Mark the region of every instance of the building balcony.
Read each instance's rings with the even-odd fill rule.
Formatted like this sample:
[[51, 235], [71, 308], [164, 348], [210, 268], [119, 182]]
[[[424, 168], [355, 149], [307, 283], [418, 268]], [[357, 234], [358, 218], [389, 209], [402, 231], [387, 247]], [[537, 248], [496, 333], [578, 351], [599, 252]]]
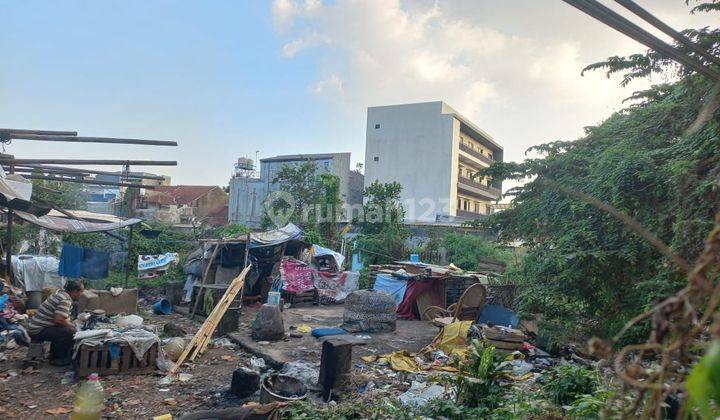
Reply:
[[461, 151], [462, 151], [476, 158], [489, 165], [495, 162], [496, 161], [488, 157], [466, 145], [461, 143], [459, 147]]
[[474, 196], [479, 197], [486, 199], [495, 200], [499, 198], [502, 193], [502, 190], [496, 187], [486, 186], [481, 183], [471, 179], [460, 176], [458, 176], [458, 188], [463, 190], [464, 192]]
[[458, 209], [457, 212], [456, 217], [464, 219], [474, 220], [479, 219], [483, 219], [488, 217], [488, 215], [483, 213], [478, 213], [471, 211], [462, 210]]

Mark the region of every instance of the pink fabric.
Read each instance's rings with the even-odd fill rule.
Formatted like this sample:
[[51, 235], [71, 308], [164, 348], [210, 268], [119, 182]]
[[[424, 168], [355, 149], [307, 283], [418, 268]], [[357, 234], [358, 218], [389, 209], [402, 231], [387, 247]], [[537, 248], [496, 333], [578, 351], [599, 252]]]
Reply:
[[403, 300], [396, 310], [398, 317], [411, 320], [421, 320], [416, 301], [417, 297], [427, 291], [432, 293], [434, 300], [433, 305], [438, 306], [442, 306], [443, 302], [442, 291], [443, 290], [441, 280], [409, 280], [407, 286]]
[[281, 262], [280, 271], [283, 282], [283, 290], [293, 293], [300, 293], [312, 290], [315, 288], [314, 283], [314, 269], [308, 265], [294, 259], [288, 258], [284, 258]]

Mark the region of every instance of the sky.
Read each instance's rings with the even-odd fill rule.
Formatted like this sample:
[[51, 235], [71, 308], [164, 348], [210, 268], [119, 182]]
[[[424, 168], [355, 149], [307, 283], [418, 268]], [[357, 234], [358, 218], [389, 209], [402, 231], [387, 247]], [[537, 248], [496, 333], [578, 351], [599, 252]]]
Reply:
[[[599, 71], [580, 76], [581, 68], [610, 56], [641, 52], [645, 48], [559, 0], [456, 0], [452, 1], [344, 0], [218, 0], [26, 1], [0, 0], [0, 58], [0, 127], [78, 131], [79, 135], [177, 140], [179, 148], [162, 147], [32, 142], [17, 140], [5, 147], [5, 152], [23, 158], [130, 159], [178, 160], [178, 167], [133, 167], [138, 170], [170, 175], [174, 184], [227, 184], [237, 158], [302, 153], [352, 152], [352, 163], [364, 161], [366, 110], [369, 106], [443, 100], [493, 136], [505, 148], [505, 160], [521, 161], [528, 146], [581, 137], [584, 126], [595, 125], [623, 107], [622, 99], [647, 85], [641, 81], [621, 89], [618, 78], [608, 79]], [[690, 15], [684, 0], [637, 0], [642, 5], [676, 29], [717, 25], [716, 15]], [[609, 0], [601, 2], [622, 11]]]

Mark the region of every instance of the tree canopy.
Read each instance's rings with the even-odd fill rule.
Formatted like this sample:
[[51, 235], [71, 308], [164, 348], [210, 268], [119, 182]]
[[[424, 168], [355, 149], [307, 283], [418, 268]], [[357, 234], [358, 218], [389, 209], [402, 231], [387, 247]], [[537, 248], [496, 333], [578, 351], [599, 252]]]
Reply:
[[[681, 68], [652, 51], [627, 57], [612, 57], [605, 62], [590, 66], [586, 70], [604, 68], [609, 75], [620, 73], [623, 84], [659, 72], [669, 72], [676, 77], [675, 82], [656, 85], [629, 98], [634, 103], [597, 126], [586, 128], [586, 136], [574, 141], [557, 141], [530, 148], [539, 156], [517, 163], [496, 163], [483, 173], [495, 179], [512, 179], [528, 182], [506, 194], [514, 199], [510, 208], [491, 217], [488, 224], [501, 232], [501, 238], [507, 241], [521, 240], [529, 251], [516, 280], [523, 286], [521, 307], [527, 312], [542, 313], [548, 325], [564, 336], [580, 332], [605, 335], [615, 332], [632, 316], [647, 308], [659, 298], [675, 292], [685, 284], [684, 272], [647, 241], [610, 214], [567, 194], [568, 190], [587, 194], [634, 218], [687, 261], [692, 262], [702, 250], [704, 239], [713, 225], [713, 218], [720, 202], [718, 183], [720, 172], [720, 120], [712, 102], [717, 101], [718, 87], [714, 81]], [[694, 41], [716, 54], [720, 45], [720, 33], [716, 28], [684, 31]]]

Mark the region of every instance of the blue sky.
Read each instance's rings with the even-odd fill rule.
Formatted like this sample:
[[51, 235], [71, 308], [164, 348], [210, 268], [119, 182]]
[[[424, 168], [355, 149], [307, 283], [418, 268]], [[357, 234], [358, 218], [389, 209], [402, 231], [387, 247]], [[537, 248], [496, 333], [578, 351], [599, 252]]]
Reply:
[[[597, 123], [621, 106], [620, 100], [639, 86], [622, 89], [601, 74], [579, 77], [581, 67], [612, 54], [642, 51], [642, 47], [580, 14], [559, 0], [526, 0], [507, 2], [463, 0], [449, 1], [344, 0], [208, 1], [0, 1], [3, 25], [0, 31], [0, 127], [75, 130], [81, 135], [178, 140], [180, 148], [98, 145], [52, 144], [16, 141], [5, 149], [19, 157], [171, 159], [180, 161], [178, 168], [150, 168], [146, 170], [170, 174], [176, 183], [226, 185], [236, 158], [285, 154], [327, 152], [352, 152], [354, 162], [364, 160], [365, 108], [372, 105], [442, 99], [478, 123], [504, 145], [508, 159], [520, 159], [529, 145], [580, 136], [583, 126]], [[657, 0], [640, 2], [677, 27], [698, 26], [713, 21], [705, 16], [689, 16], [682, 0]]]
[[[4, 1], [0, 3], [4, 22], [0, 37], [0, 52], [4, 58], [0, 76], [0, 127], [77, 130], [82, 135], [171, 139], [180, 141], [180, 148], [168, 148], [65, 144], [61, 146], [16, 141], [5, 149], [19, 157], [178, 159], [181, 164], [177, 169], [168, 170], [176, 181], [184, 183], [226, 183], [235, 158], [244, 155], [253, 157], [257, 149], [264, 156], [285, 153], [324, 151], [325, 139], [335, 138], [342, 125], [335, 120], [323, 118], [327, 108], [321, 104], [308, 105], [306, 82], [316, 71], [311, 57], [289, 61], [280, 56], [281, 43], [273, 32], [269, 4], [261, 1], [235, 2], [123, 1], [68, 1], [26, 2]], [[350, 151], [347, 140], [336, 144], [345, 151]], [[355, 143], [363, 133], [355, 129]]]

